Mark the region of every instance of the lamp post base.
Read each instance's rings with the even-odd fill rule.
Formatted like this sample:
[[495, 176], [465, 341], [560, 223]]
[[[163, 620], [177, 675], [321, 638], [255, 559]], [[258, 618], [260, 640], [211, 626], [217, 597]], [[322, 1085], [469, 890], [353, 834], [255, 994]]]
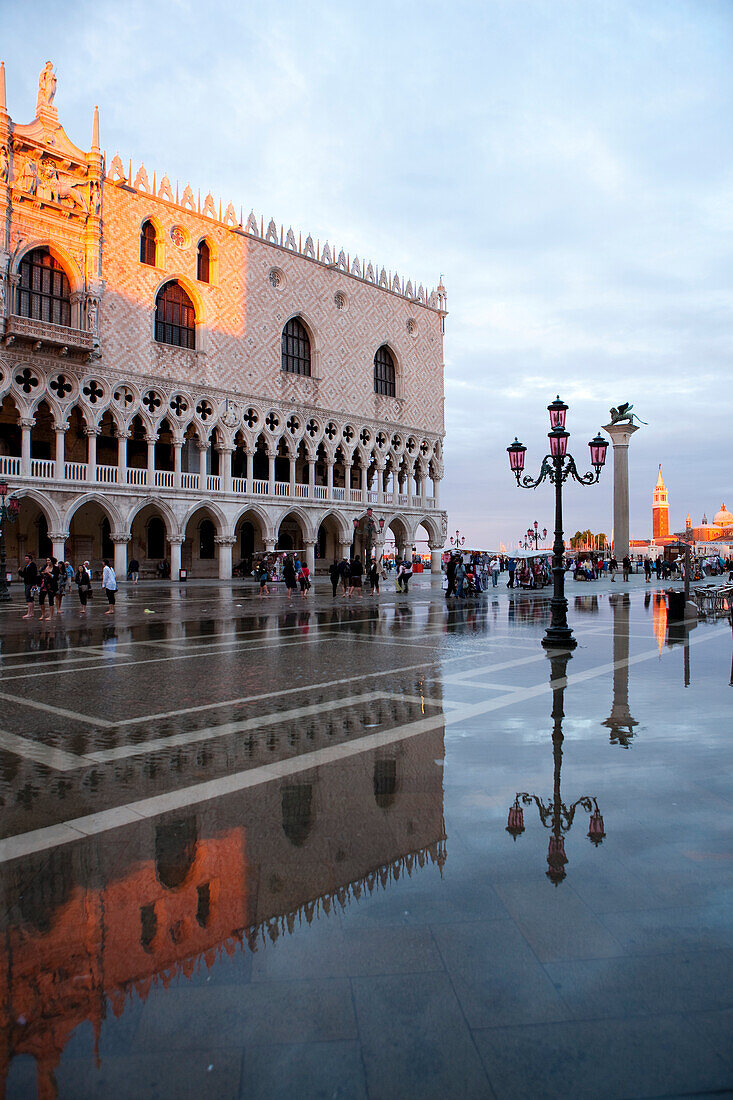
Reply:
[[573, 649], [577, 646], [577, 641], [574, 637], [572, 631], [569, 627], [563, 628], [559, 628], [549, 627], [546, 632], [541, 642], [542, 646], [547, 649], [560, 649], [564, 650]]

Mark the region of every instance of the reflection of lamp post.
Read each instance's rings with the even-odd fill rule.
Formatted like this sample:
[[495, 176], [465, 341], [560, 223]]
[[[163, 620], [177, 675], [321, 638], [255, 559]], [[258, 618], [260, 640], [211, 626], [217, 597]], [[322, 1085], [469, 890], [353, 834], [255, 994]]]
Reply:
[[[370, 566], [372, 545], [377, 531], [377, 525], [373, 518], [372, 508], [368, 507], [366, 513], [365, 521], [366, 541], [365, 566]], [[362, 521], [358, 518], [354, 518], [353, 523], [355, 535]], [[379, 518], [378, 523], [379, 532], [382, 533], [384, 528], [385, 522], [384, 518]]]
[[538, 522], [535, 520], [533, 528], [528, 528], [523, 542], [520, 538], [519, 546], [527, 550], [531, 548], [534, 543], [535, 550], [538, 550], [540, 541], [544, 541], [547, 536], [547, 530], [543, 528], [541, 536], [538, 529]]
[[457, 549], [464, 545], [466, 540], [465, 537], [461, 536], [459, 530], [456, 530], [455, 537], [451, 536], [449, 540], [451, 545]]
[[0, 481], [0, 601], [6, 602], [10, 600], [10, 594], [7, 586], [6, 575], [6, 562], [5, 529], [6, 523], [14, 523], [18, 515], [20, 507], [19, 502], [12, 496], [6, 505], [6, 496], [8, 492], [8, 484]]
[[572, 826], [578, 805], [590, 815], [588, 837], [594, 845], [600, 844], [605, 836], [604, 823], [595, 797], [583, 796], [567, 807], [563, 803], [561, 793], [561, 773], [563, 736], [562, 728], [564, 693], [566, 682], [566, 669], [570, 654], [563, 652], [551, 655], [551, 682], [553, 693], [553, 736], [554, 782], [552, 798], [546, 803], [536, 795], [523, 792], [516, 793], [514, 804], [510, 807], [506, 831], [516, 840], [525, 830], [522, 805], [536, 804], [542, 825], [551, 831], [547, 856], [548, 868], [546, 875], [556, 887], [566, 876], [565, 867], [568, 861], [565, 851], [565, 835]]
[[629, 620], [630, 598], [628, 593], [619, 593], [609, 596], [613, 616], [613, 698], [611, 714], [602, 724], [610, 729], [610, 740], [612, 744], [619, 744], [627, 749], [634, 734], [634, 728], [638, 723], [630, 714], [628, 698], [629, 674]]
[[536, 479], [523, 475], [526, 447], [516, 439], [508, 449], [510, 467], [515, 474], [518, 486], [525, 488], [536, 488], [547, 478], [555, 485], [555, 535], [553, 547], [553, 565], [554, 589], [551, 604], [551, 622], [541, 642], [545, 648], [574, 648], [577, 644], [567, 623], [567, 601], [564, 594], [564, 554], [562, 507], [562, 485], [570, 475], [580, 484], [589, 485], [597, 482], [605, 461], [608, 444], [599, 433], [589, 444], [592, 464], [596, 472], [579, 475], [572, 455], [566, 453], [569, 434], [565, 429], [565, 419], [568, 406], [558, 398], [548, 406], [551, 430], [548, 436], [550, 443], [550, 454], [543, 459], [539, 475]]

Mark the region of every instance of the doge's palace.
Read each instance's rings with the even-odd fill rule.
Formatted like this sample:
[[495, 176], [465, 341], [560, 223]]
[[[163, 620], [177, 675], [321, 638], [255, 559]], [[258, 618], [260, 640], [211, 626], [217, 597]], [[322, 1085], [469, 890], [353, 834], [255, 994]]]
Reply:
[[292, 549], [302, 552], [312, 569], [365, 544], [368, 507], [385, 528], [376, 530], [377, 555], [389, 536], [404, 554], [424, 529], [436, 569], [446, 533], [446, 517], [438, 501], [443, 471], [443, 341], [446, 289], [428, 291], [365, 259], [215, 200], [115, 157], [107, 164], [100, 148], [98, 110], [93, 113], [91, 148], [86, 152], [68, 139], [55, 108], [56, 77], [49, 62], [40, 75], [35, 120], [15, 124], [6, 111], [4, 65], [0, 69], [0, 319], [0, 476], [22, 503], [18, 522], [6, 532], [10, 569], [28, 552], [94, 562], [113, 556], [119, 576], [136, 557], [143, 575], [154, 575], [162, 559], [197, 576], [231, 577], [233, 566], [265, 550]]

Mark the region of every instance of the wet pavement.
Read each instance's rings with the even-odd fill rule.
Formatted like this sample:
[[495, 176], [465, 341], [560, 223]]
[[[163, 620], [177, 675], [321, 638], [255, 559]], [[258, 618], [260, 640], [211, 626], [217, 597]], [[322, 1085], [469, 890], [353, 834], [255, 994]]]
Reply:
[[733, 1090], [732, 630], [727, 617], [689, 627], [669, 624], [655, 585], [600, 582], [569, 586], [570, 620], [580, 645], [572, 654], [546, 654], [539, 645], [548, 617], [548, 595], [493, 590], [471, 603], [447, 605], [437, 582], [415, 576], [407, 598], [385, 588], [380, 597], [346, 602], [320, 580], [308, 599], [259, 601], [253, 584], [144, 585], [120, 591], [114, 620], [96, 598], [85, 621], [73, 601], [56, 621], [23, 623], [17, 594], [0, 609], [0, 870], [2, 923], [0, 1076], [7, 1097], [636, 1097], [698, 1095]]

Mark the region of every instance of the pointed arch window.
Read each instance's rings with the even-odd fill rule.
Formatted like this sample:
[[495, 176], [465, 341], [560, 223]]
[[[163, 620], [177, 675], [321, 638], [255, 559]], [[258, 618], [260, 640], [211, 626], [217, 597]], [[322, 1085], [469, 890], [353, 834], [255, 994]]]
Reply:
[[142, 227], [140, 238], [140, 262], [152, 266], [156, 266], [157, 252], [157, 236], [155, 228], [151, 220], [146, 220]]
[[67, 275], [58, 261], [43, 247], [27, 253], [22, 259], [19, 266], [19, 282], [17, 290], [16, 305], [17, 313], [21, 316], [59, 325], [70, 326], [71, 321], [70, 285]]
[[194, 307], [185, 290], [176, 282], [169, 282], [160, 290], [156, 299], [155, 330], [155, 341], [167, 344], [191, 349], [195, 349], [195, 312]]
[[281, 351], [282, 370], [285, 372], [309, 376], [311, 375], [311, 350], [310, 341], [307, 330], [300, 320], [296, 317], [287, 322], [282, 332]]
[[392, 397], [396, 397], [396, 375], [393, 357], [388, 347], [384, 345], [377, 350], [374, 359], [374, 393]]
[[197, 254], [197, 279], [202, 282], [206, 283], [210, 283], [210, 249], [205, 239], [199, 243]]

